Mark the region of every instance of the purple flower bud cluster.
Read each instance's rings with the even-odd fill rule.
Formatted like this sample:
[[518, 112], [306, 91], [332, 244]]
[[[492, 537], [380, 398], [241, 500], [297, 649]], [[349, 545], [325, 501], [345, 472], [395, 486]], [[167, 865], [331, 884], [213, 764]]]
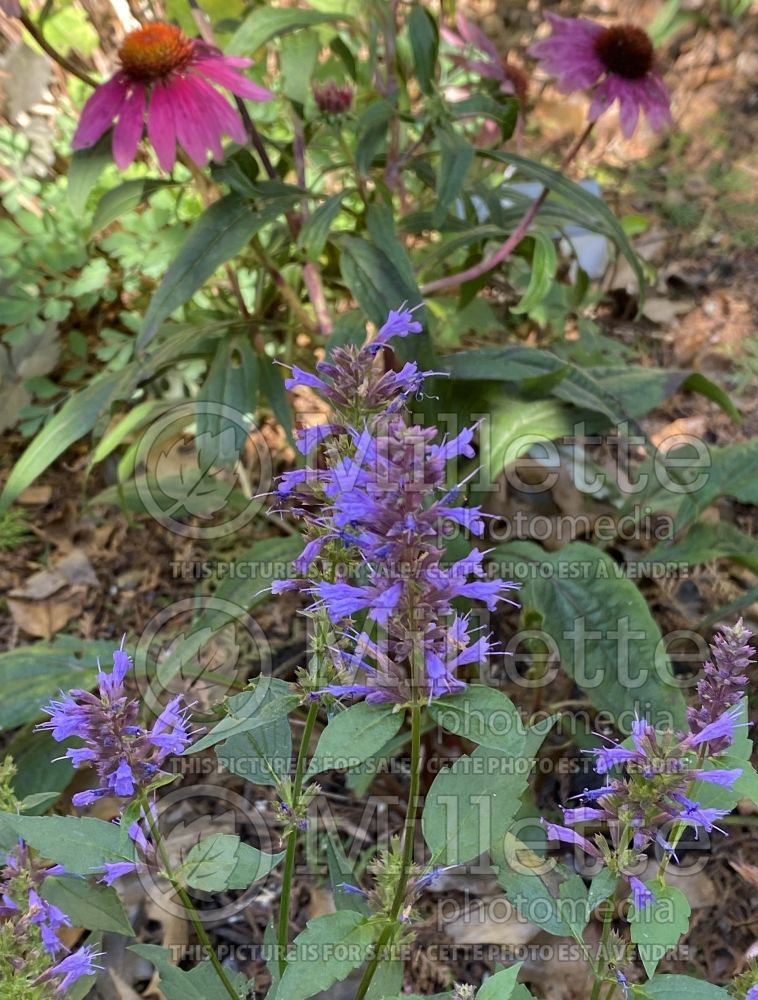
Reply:
[[25, 843], [20, 839], [17, 848], [6, 856], [5, 864], [0, 873], [0, 918], [12, 923], [14, 940], [18, 945], [18, 954], [27, 953], [40, 944], [51, 961], [63, 953], [65, 957], [59, 959], [34, 979], [33, 986], [49, 982], [54, 985], [56, 994], [62, 996], [77, 979], [94, 971], [94, 960], [97, 956], [91, 947], [85, 947], [71, 953], [57, 934], [62, 928], [71, 926], [71, 919], [57, 907], [43, 898], [38, 890], [48, 876], [64, 873], [62, 866], [40, 866], [31, 856]]
[[87, 806], [103, 796], [131, 798], [155, 778], [169, 755], [181, 753], [191, 742], [187, 708], [183, 706], [181, 695], [175, 697], [165, 707], [150, 729], [145, 729], [138, 725], [139, 701], [128, 697], [124, 684], [125, 676], [133, 664], [128, 655], [122, 647], [113, 653], [113, 669], [111, 673], [98, 672], [98, 695], [85, 690], [73, 689], [45, 708], [51, 719], [37, 726], [37, 730], [49, 730], [56, 742], [78, 737], [85, 746], [68, 749], [65, 755], [75, 767], [90, 766], [96, 770], [100, 781], [99, 787], [74, 795], [72, 801], [76, 807]]
[[[494, 649], [490, 638], [474, 629], [469, 616], [457, 613], [452, 603], [458, 598], [480, 600], [492, 611], [516, 585], [497, 579], [484, 579], [483, 552], [475, 548], [452, 564], [445, 564], [445, 529], [458, 526], [477, 536], [484, 533], [482, 510], [463, 504], [460, 487], [445, 489], [447, 463], [458, 457], [474, 458], [473, 429], [466, 429], [453, 438], [438, 440], [438, 430], [409, 423], [405, 410], [409, 397], [417, 395], [426, 376], [414, 363], [406, 363], [399, 372], [382, 370], [377, 355], [390, 338], [421, 330], [409, 309], [391, 312], [387, 322], [368, 346], [335, 350], [331, 363], [319, 362], [316, 376], [294, 369], [288, 385], [314, 388], [332, 404], [334, 421], [301, 433], [300, 446], [307, 455], [319, 444], [322, 453], [306, 468], [283, 476], [277, 496], [305, 520], [307, 545], [295, 565], [299, 578], [274, 584], [274, 592], [298, 587], [314, 597], [313, 610], [323, 610], [341, 641], [332, 651], [337, 668], [346, 676], [324, 688], [332, 696], [366, 697], [367, 701], [404, 703], [420, 695], [428, 700], [462, 690], [466, 684], [455, 674], [461, 666], [485, 662]], [[366, 626], [359, 632], [355, 627], [354, 616], [366, 612]]]
[[[631, 747], [609, 740], [609, 745], [589, 751], [595, 758], [595, 772], [608, 778], [602, 787], [586, 791], [577, 797], [591, 804], [564, 810], [565, 826], [545, 822], [548, 838], [576, 845], [591, 856], [608, 860], [612, 853], [610, 844], [599, 834], [594, 843], [574, 829], [576, 825], [606, 823], [616, 859], [628, 854], [632, 861], [654, 841], [671, 856], [675, 848], [662, 834], [666, 826], [682, 824], [710, 833], [728, 810], [701, 806], [689, 796], [694, 781], [703, 781], [729, 789], [742, 774], [742, 768], [711, 766], [733, 742], [740, 714], [739, 702], [748, 679], [745, 671], [751, 662], [750, 633], [740, 622], [733, 628], [725, 628], [713, 643], [714, 664], [706, 664], [705, 677], [697, 687], [703, 705], [688, 714], [690, 730], [686, 733], [669, 730], [658, 732], [645, 720], [636, 720], [632, 728]], [[654, 897], [641, 881], [627, 874], [637, 908], [645, 907]], [[623, 776], [614, 776], [617, 768], [623, 770]]]
[[[720, 634], [716, 635], [711, 646], [712, 660], [704, 663], [704, 675], [697, 685], [698, 705], [688, 709], [688, 723], [692, 732], [701, 733], [725, 716], [726, 712], [740, 701], [747, 682], [747, 670], [754, 661], [750, 644], [751, 633], [740, 619], [735, 626], [723, 628]], [[711, 735], [708, 739], [710, 750], [715, 753], [722, 752], [730, 745], [729, 735]]]

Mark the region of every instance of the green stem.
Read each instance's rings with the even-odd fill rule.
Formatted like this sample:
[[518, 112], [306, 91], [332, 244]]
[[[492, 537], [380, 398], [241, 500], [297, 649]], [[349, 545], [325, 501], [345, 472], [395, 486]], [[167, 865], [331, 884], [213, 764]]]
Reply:
[[608, 942], [610, 937], [613, 908], [613, 905], [608, 905], [604, 917], [602, 935], [595, 967], [593, 971], [595, 977], [595, 981], [590, 1000], [599, 1000], [607, 959]]
[[229, 978], [226, 971], [220, 961], [216, 952], [193, 904], [186, 890], [173, 872], [164, 841], [154, 817], [145, 791], [140, 791], [139, 800], [145, 815], [152, 838], [158, 852], [163, 867], [164, 873], [181, 902], [197, 935], [198, 939], [203, 946], [218, 977], [230, 997], [234, 1000], [239, 1000], [239, 995]]
[[407, 883], [413, 861], [413, 854], [419, 799], [421, 768], [421, 705], [415, 702], [412, 707], [411, 756], [411, 777], [408, 806], [405, 819], [402, 866], [400, 876], [386, 926], [379, 938], [373, 955], [365, 971], [354, 1000], [363, 1000], [375, 974], [382, 955], [394, 932], [397, 921], [405, 899]]
[[[286, 853], [283, 874], [278, 925], [278, 964], [280, 977], [284, 972], [286, 965], [286, 953], [288, 944], [289, 910], [297, 844], [297, 828], [292, 828], [287, 835]], [[309, 709], [299, 749], [293, 786], [292, 800], [293, 808], [296, 810], [304, 777], [305, 765], [311, 738], [318, 714], [318, 702], [312, 702]]]
[[284, 298], [294, 314], [309, 332], [315, 332], [315, 324], [301, 302], [296, 292], [289, 285], [284, 277], [268, 254], [258, 237], [254, 236], [251, 241], [251, 247], [261, 264], [273, 280], [280, 294]]

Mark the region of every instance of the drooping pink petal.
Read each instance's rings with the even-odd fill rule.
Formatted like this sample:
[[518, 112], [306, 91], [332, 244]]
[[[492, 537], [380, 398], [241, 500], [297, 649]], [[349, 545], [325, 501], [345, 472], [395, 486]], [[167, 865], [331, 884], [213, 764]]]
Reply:
[[226, 57], [216, 56], [208, 56], [194, 60], [192, 64], [193, 68], [204, 76], [224, 87], [237, 96], [258, 101], [267, 101], [274, 98], [274, 94], [265, 88], [251, 81], [237, 73], [234, 68], [227, 65]]
[[673, 120], [670, 105], [670, 95], [667, 87], [660, 75], [656, 73], [650, 73], [644, 79], [644, 95], [642, 102], [650, 127], [655, 131], [659, 131], [671, 125]]
[[144, 131], [146, 92], [143, 83], [136, 83], [131, 84], [131, 89], [122, 107], [117, 124], [114, 129], [112, 143], [114, 160], [119, 169], [123, 170], [132, 163], [136, 155], [137, 147]]
[[84, 106], [79, 124], [72, 141], [72, 147], [76, 150], [88, 147], [97, 142], [118, 116], [126, 99], [130, 83], [122, 73], [117, 73], [112, 79], [97, 87]]
[[542, 61], [544, 69], [550, 74], [556, 76], [558, 89], [566, 93], [592, 86], [605, 72], [605, 68], [595, 49], [597, 38], [604, 30], [602, 26], [583, 18], [571, 19], [548, 13], [546, 15], [554, 34], [530, 46], [529, 53]]
[[188, 74], [183, 81], [186, 100], [196, 109], [197, 125], [199, 131], [202, 135], [206, 148], [212, 152], [214, 158], [219, 161], [223, 159], [223, 148], [221, 142], [222, 127], [218, 117], [218, 107], [213, 105], [216, 98], [224, 101], [211, 86], [196, 75]]
[[618, 95], [620, 114], [620, 121], [622, 133], [626, 139], [630, 139], [636, 128], [639, 119], [640, 107], [639, 96], [630, 88], [618, 88]]
[[170, 90], [164, 83], [158, 82], [154, 87], [151, 94], [147, 117], [147, 125], [148, 137], [155, 151], [162, 169], [166, 171], [172, 170], [176, 160], [176, 130]]
[[204, 166], [207, 161], [207, 154], [210, 147], [206, 141], [206, 132], [201, 111], [192, 100], [192, 92], [187, 89], [185, 79], [175, 77], [168, 87], [170, 94], [178, 142], [198, 166]]
[[192, 85], [197, 91], [203, 95], [203, 99], [207, 101], [209, 109], [212, 110], [219, 134], [224, 133], [229, 135], [236, 143], [243, 144], [247, 137], [244, 124], [237, 110], [230, 105], [226, 98], [217, 91], [206, 81], [199, 76], [191, 75]]
[[460, 36], [467, 42], [486, 54], [495, 62], [500, 62], [500, 55], [492, 40], [472, 21], [468, 19], [459, 12], [456, 16], [456, 27]]

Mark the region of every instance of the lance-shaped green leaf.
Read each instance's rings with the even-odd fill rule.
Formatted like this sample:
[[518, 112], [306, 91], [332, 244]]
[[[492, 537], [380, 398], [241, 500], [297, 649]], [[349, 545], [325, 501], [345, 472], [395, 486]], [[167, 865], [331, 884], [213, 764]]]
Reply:
[[439, 46], [439, 33], [436, 21], [428, 9], [421, 4], [414, 4], [411, 8], [408, 18], [408, 28], [416, 75], [421, 89], [425, 94], [429, 94], [433, 91]]
[[513, 995], [517, 985], [516, 980], [523, 962], [519, 962], [514, 965], [497, 973], [486, 980], [477, 992], [477, 1000], [509, 1000]]
[[243, 22], [233, 36], [226, 48], [227, 55], [249, 55], [271, 40], [301, 29], [350, 21], [350, 16], [344, 13], [312, 10], [300, 8], [278, 8], [268, 4], [254, 10]]
[[517, 315], [527, 314], [532, 309], [540, 303], [547, 294], [555, 278], [558, 262], [557, 253], [553, 239], [546, 234], [537, 232], [532, 234], [534, 246], [528, 287], [517, 304], [511, 307], [511, 312]]
[[121, 183], [104, 194], [98, 204], [93, 217], [91, 228], [91, 232], [95, 233], [116, 221], [120, 220], [128, 213], [141, 204], [147, 202], [151, 195], [162, 188], [174, 185], [178, 182], [154, 178], [140, 178]]
[[678, 975], [656, 975], [644, 985], [645, 993], [654, 1000], [731, 1000], [732, 994], [722, 988], [688, 976]]
[[462, 135], [451, 128], [440, 128], [434, 130], [440, 151], [436, 182], [437, 194], [437, 203], [432, 216], [433, 225], [439, 226], [445, 219], [451, 206], [460, 193], [475, 155], [473, 147]]
[[308, 218], [304, 224], [298, 236], [298, 246], [304, 250], [308, 259], [314, 261], [318, 259], [331, 232], [333, 224], [340, 212], [343, 200], [348, 192], [343, 190], [333, 195], [320, 204]]
[[283, 200], [256, 211], [247, 199], [233, 192], [210, 205], [196, 221], [150, 302], [137, 343], [137, 349], [142, 350], [155, 336], [164, 320], [175, 310], [188, 301], [192, 296], [217, 269], [222, 264], [238, 254], [261, 228], [283, 213]]

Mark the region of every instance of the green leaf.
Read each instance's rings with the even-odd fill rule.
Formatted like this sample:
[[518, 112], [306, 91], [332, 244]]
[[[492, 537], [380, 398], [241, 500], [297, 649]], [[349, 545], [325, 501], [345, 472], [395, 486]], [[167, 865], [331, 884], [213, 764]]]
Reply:
[[131, 434], [138, 429], [151, 418], [166, 410], [169, 405], [157, 400], [145, 400], [125, 412], [116, 423], [98, 442], [91, 454], [89, 461], [90, 468], [102, 461], [118, 447]]
[[173, 261], [151, 301], [144, 318], [142, 329], [137, 342], [137, 349], [142, 350], [155, 336], [164, 320], [188, 300], [222, 264], [239, 253], [259, 230], [281, 214], [282, 206], [278, 203], [255, 212], [246, 198], [232, 192], [210, 205], [195, 222], [177, 256]]
[[259, 383], [259, 370], [258, 357], [254, 351], [247, 336], [242, 335], [226, 340], [219, 340], [207, 377], [197, 398], [197, 416], [196, 445], [200, 468], [231, 467], [236, 463], [249, 436], [257, 406]]
[[658, 882], [652, 881], [644, 883], [654, 894], [655, 898], [641, 910], [631, 903], [628, 918], [631, 930], [631, 939], [637, 945], [639, 954], [648, 977], [652, 977], [659, 962], [670, 948], [674, 946], [688, 929], [691, 910], [688, 900], [680, 890], [671, 886], [662, 886]]
[[187, 883], [195, 889], [210, 892], [217, 892], [234, 889], [246, 889], [253, 883], [265, 877], [283, 858], [284, 854], [269, 855], [250, 845], [242, 843], [237, 835], [217, 834], [204, 839], [191, 848], [182, 867], [182, 873]]
[[113, 651], [113, 643], [87, 641], [65, 635], [59, 635], [51, 642], [17, 647], [0, 655], [0, 681], [4, 695], [0, 701], [0, 730], [15, 728], [27, 722], [35, 721], [42, 716], [42, 706], [60, 691], [73, 687], [87, 689], [96, 682], [98, 656], [107, 661]]
[[517, 315], [526, 314], [542, 301], [551, 287], [556, 275], [558, 260], [555, 245], [552, 238], [544, 233], [532, 233], [534, 244], [529, 284], [522, 298], [516, 305], [511, 307], [511, 312]]
[[331, 232], [334, 221], [339, 214], [343, 200], [348, 192], [341, 191], [322, 202], [305, 222], [298, 236], [298, 246], [305, 251], [308, 260], [314, 261], [318, 259]]
[[368, 923], [362, 915], [353, 911], [343, 910], [310, 920], [295, 940], [288, 956], [288, 964], [282, 977], [277, 994], [280, 1000], [306, 1000], [320, 991], [327, 990], [336, 982], [343, 980], [369, 957], [370, 950], [380, 930], [380, 924]]
[[298, 695], [276, 693], [264, 702], [263, 695], [269, 682], [268, 678], [263, 677], [252, 691], [244, 692], [229, 701], [226, 706], [229, 714], [208, 733], [184, 752], [190, 754], [199, 752], [233, 736], [254, 731], [285, 717], [301, 703]]
[[126, 181], [111, 189], [102, 196], [94, 213], [90, 230], [93, 234], [122, 218], [139, 205], [148, 201], [151, 195], [162, 188], [176, 185], [175, 181], [164, 180], [155, 178], [142, 178]]
[[134, 846], [118, 825], [91, 817], [56, 816], [34, 817], [0, 813], [0, 822], [3, 827], [9, 827], [45, 858], [62, 865], [72, 874], [88, 875], [108, 862], [135, 860]]
[[581, 877], [551, 858], [538, 855], [512, 834], [506, 832], [501, 845], [492, 851], [492, 863], [496, 870], [499, 884], [504, 888], [509, 899], [519, 916], [536, 924], [552, 935], [579, 937], [589, 918], [590, 908], [588, 904], [587, 890]]
[[440, 148], [439, 164], [437, 172], [437, 203], [432, 216], [433, 225], [439, 226], [447, 216], [449, 210], [462, 189], [468, 171], [475, 157], [474, 148], [462, 135], [450, 128], [437, 127], [434, 132]]
[[[520, 110], [520, 102], [516, 99], [510, 98], [495, 99], [485, 94], [477, 94], [459, 101], [455, 101], [447, 105], [448, 112], [456, 119], [483, 116], [496, 121], [500, 128], [503, 143], [511, 138], [517, 124]], [[524, 214], [520, 210], [519, 215]], [[502, 239], [506, 238], [504, 233]]]
[[683, 370], [654, 368], [634, 365], [628, 365], [623, 367], [603, 366], [593, 366], [586, 371], [621, 403], [627, 416], [637, 420], [659, 406], [680, 389], [684, 389], [699, 393], [715, 402], [735, 421], [740, 421], [740, 414], [723, 389], [700, 373]]
[[307, 773], [311, 776], [329, 769], [349, 768], [358, 765], [377, 752], [398, 733], [403, 723], [404, 712], [393, 711], [395, 705], [374, 705], [362, 702], [351, 706], [333, 717], [321, 734]]
[[588, 905], [590, 912], [600, 903], [609, 898], [615, 891], [617, 884], [617, 878], [610, 869], [604, 867], [598, 874], [593, 877], [589, 890], [588, 897]]
[[335, 24], [352, 21], [349, 16], [340, 12], [323, 12], [299, 8], [277, 8], [268, 5], [255, 9], [243, 22], [232, 37], [226, 48], [227, 55], [250, 55], [271, 40], [301, 29], [326, 24]]
[[479, 155], [515, 166], [523, 175], [544, 185], [557, 197], [563, 200], [577, 213], [576, 222], [606, 236], [614, 242], [626, 258], [636, 276], [641, 295], [645, 287], [644, 271], [641, 263], [620, 223], [605, 203], [599, 198], [587, 191], [558, 171], [513, 153], [494, 150], [482, 150]]
[[[159, 973], [161, 991], [168, 1000], [229, 1000], [229, 994], [220, 980], [210, 961], [204, 961], [189, 971], [180, 970], [171, 961], [170, 949], [148, 944], [129, 945], [129, 950], [151, 962]], [[227, 967], [227, 972], [241, 999], [246, 997], [250, 983], [242, 973], [233, 973]]]
[[113, 160], [111, 149], [111, 132], [109, 131], [94, 145], [74, 152], [71, 157], [67, 180], [68, 199], [74, 216], [82, 216], [85, 212], [88, 196], [96, 184], [101, 173]]
[[342, 277], [361, 308], [373, 323], [380, 327], [385, 321], [390, 308], [398, 308], [404, 301], [412, 308], [422, 300], [416, 284], [409, 282], [384, 250], [360, 238], [349, 236], [339, 236], [338, 243], [341, 251], [340, 266]]
[[352, 864], [346, 854], [341, 842], [339, 832], [336, 828], [324, 829], [323, 838], [325, 842], [325, 847], [330, 884], [336, 911], [347, 910], [357, 912], [366, 916], [371, 916], [371, 909], [367, 900], [359, 894], [345, 890], [343, 884], [354, 885], [358, 880]]
[[543, 350], [513, 346], [487, 348], [450, 355], [440, 359], [442, 370], [448, 372], [454, 380], [491, 382], [495, 380], [520, 386], [524, 384], [532, 390], [539, 386], [541, 380], [546, 379], [546, 393], [555, 396], [576, 407], [603, 414], [613, 424], [621, 423], [627, 416], [622, 405], [609, 393], [603, 385], [584, 370]]
[[480, 430], [480, 461], [489, 478], [489, 484], [495, 481], [507, 467], [520, 458], [536, 445], [570, 435], [574, 432], [576, 419], [569, 406], [555, 399], [527, 400], [500, 392], [487, 391], [483, 392], [484, 410], [490, 415], [484, 430]]
[[550, 554], [532, 542], [516, 542], [497, 547], [490, 556], [498, 565], [498, 576], [524, 579], [520, 596], [525, 615], [538, 615], [551, 654], [556, 654], [563, 668], [589, 696], [597, 708], [611, 713], [627, 731], [636, 710], [654, 724], [680, 727], [684, 724], [685, 704], [680, 689], [675, 685], [670, 663], [659, 628], [639, 590], [610, 557], [593, 546], [578, 541]]
[[502, 692], [484, 685], [470, 685], [461, 693], [433, 700], [429, 708], [430, 715], [444, 729], [481, 745], [516, 756], [524, 754], [524, 727], [519, 714], [511, 700]]
[[356, 167], [361, 175], [366, 175], [379, 152], [386, 142], [388, 124], [395, 112], [395, 108], [385, 99], [373, 100], [361, 115], [357, 124], [357, 142], [355, 152]]
[[58, 907], [69, 916], [75, 926], [92, 930], [115, 933], [131, 937], [135, 935], [118, 894], [114, 888], [94, 883], [85, 879], [65, 875], [46, 877], [41, 889], [41, 896], [52, 904]]
[[520, 805], [519, 799], [528, 785], [529, 763], [486, 747], [479, 747], [471, 755], [459, 758], [451, 767], [440, 772], [432, 784], [423, 810], [422, 827], [425, 840], [437, 863], [445, 865], [466, 863], [501, 841]]
[[651, 551], [645, 554], [644, 563], [657, 561], [675, 563], [685, 563], [690, 566], [701, 565], [717, 558], [729, 558], [754, 572], [758, 572], [758, 540], [729, 523], [720, 521], [695, 523], [685, 537], [675, 543], [660, 543]]
[[477, 992], [477, 1000], [510, 1000], [516, 987], [516, 980], [523, 963], [519, 962], [487, 979]]
[[[267, 786], [274, 786], [279, 778], [286, 777], [290, 772], [292, 747], [292, 736], [289, 721], [286, 716], [254, 730], [233, 736], [216, 748], [216, 755], [220, 765], [230, 772], [252, 783]], [[287, 684], [276, 677], [266, 682], [262, 698], [262, 704], [289, 692]], [[230, 711], [234, 711], [245, 703], [246, 694], [242, 693], [226, 700]]]
[[134, 388], [137, 378], [135, 369], [130, 365], [118, 372], [111, 372], [98, 376], [83, 389], [72, 394], [57, 413], [49, 420], [28, 446], [14, 467], [5, 485], [0, 501], [0, 513], [8, 507], [18, 495], [61, 455], [69, 446], [92, 430], [100, 416], [107, 411], [114, 401], [128, 399]]
[[679, 531], [698, 517], [701, 512], [720, 496], [730, 496], [745, 504], [758, 504], [758, 436], [731, 446], [709, 448], [709, 466], [704, 462], [705, 456], [695, 456], [692, 465], [702, 473], [684, 494], [675, 525], [675, 531]]
[[294, 444], [293, 431], [293, 416], [284, 385], [284, 380], [280, 366], [276, 366], [268, 356], [262, 355], [259, 360], [260, 389], [263, 396], [267, 399], [276, 418], [280, 425], [284, 430], [291, 444]]
[[647, 993], [655, 1000], [731, 1000], [731, 995], [727, 990], [687, 976], [677, 975], [658, 975], [649, 980], [644, 987]]
[[316, 32], [306, 31], [286, 38], [282, 41], [280, 49], [280, 66], [281, 90], [285, 97], [297, 104], [304, 105], [310, 93], [311, 87], [311, 79], [321, 47], [321, 42]]
[[422, 91], [428, 95], [433, 93], [439, 45], [439, 33], [436, 21], [429, 11], [420, 3], [415, 3], [412, 7], [408, 17], [408, 27], [416, 76]]

